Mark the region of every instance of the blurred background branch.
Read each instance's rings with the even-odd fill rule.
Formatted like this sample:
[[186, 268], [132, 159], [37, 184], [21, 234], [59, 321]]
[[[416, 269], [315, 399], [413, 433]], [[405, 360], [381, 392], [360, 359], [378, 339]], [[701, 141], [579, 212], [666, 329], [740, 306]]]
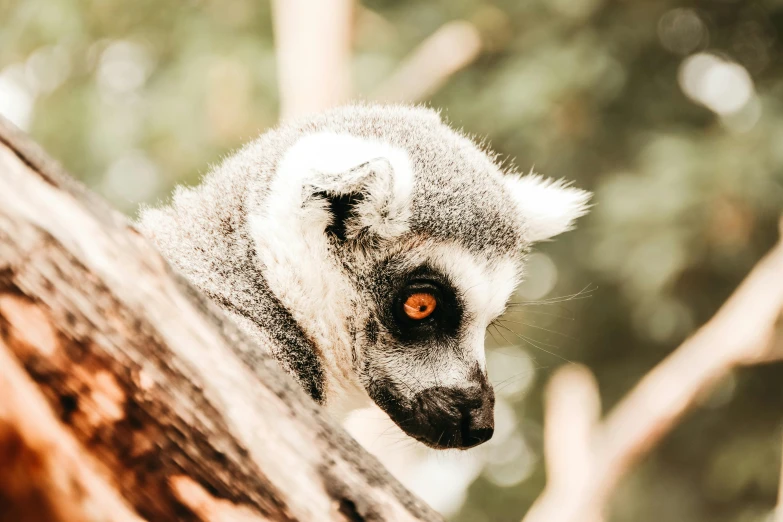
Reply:
[[313, 1], [309, 0], [273, 0], [275, 37], [280, 98], [280, 116], [283, 120], [305, 115], [347, 102], [352, 96], [351, 77], [351, 68], [354, 13], [354, 0]]
[[[330, 2], [313, 2], [309, 0], [273, 0], [273, 7], [280, 101], [280, 118], [284, 120], [310, 114], [342, 104], [352, 99], [354, 91], [351, 76], [352, 46], [357, 7], [354, 0], [334, 0]], [[468, 65], [478, 57], [481, 47], [481, 39], [478, 29], [468, 21], [451, 21], [444, 24], [421, 42], [401, 63], [389, 78], [369, 96], [371, 100], [386, 102], [417, 102], [430, 96], [454, 74]]]
[[590, 486], [594, 478], [595, 458], [593, 451], [595, 432], [600, 415], [600, 399], [597, 384], [593, 375], [587, 368], [576, 365], [566, 365], [554, 374], [547, 387], [544, 435], [547, 478], [547, 485], [541, 502], [536, 503], [524, 520], [541, 521], [576, 520], [587, 522], [602, 522], [603, 518], [599, 507], [589, 502], [591, 495]]
[[473, 24], [465, 21], [453, 21], [445, 24], [428, 37], [406, 57], [397, 69], [372, 95], [373, 100], [385, 102], [417, 102], [430, 96], [437, 90], [455, 73], [468, 65], [477, 58], [481, 49], [481, 40], [479, 32]]
[[[560, 522], [601, 521], [610, 494], [632, 466], [666, 435], [703, 393], [737, 366], [769, 362], [783, 356], [778, 350], [781, 341], [778, 327], [783, 307], [783, 239], [777, 244], [757, 265], [711, 320], [644, 377], [636, 387], [595, 428], [589, 421], [598, 399], [598, 392], [585, 370], [567, 366], [556, 373], [548, 389], [546, 439], [548, 481], [547, 489], [525, 517], [523, 522]], [[573, 470], [569, 469], [568, 461], [575, 463]]]

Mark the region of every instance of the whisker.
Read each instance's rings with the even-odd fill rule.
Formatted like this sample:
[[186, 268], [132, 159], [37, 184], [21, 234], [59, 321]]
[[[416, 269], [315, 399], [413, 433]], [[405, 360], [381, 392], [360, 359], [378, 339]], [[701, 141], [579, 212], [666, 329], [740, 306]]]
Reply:
[[505, 325], [499, 324], [498, 326], [503, 328], [514, 335], [525, 340], [529, 342], [538, 344], [552, 348], [558, 349], [562, 348], [559, 345], [546, 342], [545, 341], [537, 340], [519, 333]]
[[495, 390], [501, 389], [505, 386], [516, 380], [519, 380], [527, 375], [530, 372], [521, 372], [517, 374], [497, 382], [493, 383], [492, 384]]
[[389, 449], [397, 451], [403, 451], [408, 449], [414, 446], [418, 442], [410, 437], [406, 436], [400, 438], [397, 440], [390, 443], [386, 449]]
[[573, 340], [575, 340], [575, 338], [571, 336], [555, 330], [550, 329], [536, 325], [520, 321], [515, 321], [507, 319], [500, 319], [500, 322], [507, 322], [515, 324], [518, 324], [545, 331], [551, 333]]
[[496, 345], [500, 345], [500, 344], [492, 331], [490, 327], [488, 327], [486, 331], [492, 338], [492, 339]]
[[499, 385], [493, 385], [495, 392], [499, 392], [503, 390], [509, 386], [515, 383], [523, 380], [523, 376], [520, 376], [519, 378], [505, 382]]
[[526, 354], [522, 355], [517, 354], [509, 353], [498, 348], [497, 348], [492, 351], [495, 353], [497, 353], [510, 357], [523, 359], [530, 358], [530, 355]]
[[545, 299], [528, 301], [523, 301], [511, 303], [509, 306], [530, 306], [550, 304], [555, 304], [573, 300], [578, 300], [592, 297], [592, 293], [598, 288], [591, 288], [592, 284], [589, 284], [576, 293], [572, 294]]
[[559, 304], [572, 301], [588, 299], [593, 295], [583, 295], [585, 296], [564, 297], [556, 299], [551, 300], [531, 301], [525, 301], [511, 302], [508, 306], [519, 308], [523, 307], [534, 306], [545, 306]]
[[[528, 343], [534, 347], [544, 352], [554, 356], [566, 362], [573, 362], [568, 359], [558, 354], [543, 348], [530, 339], [504, 326], [500, 325], [499, 326], [505, 329], [522, 340]], [[551, 345], [541, 342], [541, 344], [548, 346], [557, 348], [557, 346]]]
[[510, 342], [503, 334], [499, 329], [500, 323], [496, 323], [492, 322], [494, 323], [490, 326], [494, 326], [499, 335], [501, 336], [508, 345], [512, 345], [515, 343]]
[[524, 313], [526, 315], [530, 314], [534, 314], [546, 316], [553, 317], [560, 319], [569, 320], [573, 321], [575, 318], [575, 314], [566, 308], [563, 308], [564, 312], [568, 312], [568, 315], [564, 315], [548, 312], [537, 310], [524, 310], [524, 312], [517, 311], [515, 310], [503, 315]]

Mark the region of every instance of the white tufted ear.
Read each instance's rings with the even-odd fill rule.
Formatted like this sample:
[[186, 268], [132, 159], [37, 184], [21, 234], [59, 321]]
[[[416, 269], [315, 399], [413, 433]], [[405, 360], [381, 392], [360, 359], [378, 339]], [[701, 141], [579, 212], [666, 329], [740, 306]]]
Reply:
[[413, 184], [413, 172], [408, 154], [403, 150], [385, 143], [343, 134], [317, 133], [303, 137], [288, 150], [278, 165], [276, 177], [271, 186], [270, 203], [267, 217], [285, 221], [285, 216], [297, 215], [305, 228], [315, 227], [335, 233], [342, 239], [370, 230], [380, 237], [391, 238], [405, 231], [410, 213], [410, 200]]
[[589, 207], [588, 202], [591, 196], [589, 192], [569, 186], [565, 181], [545, 178], [535, 173], [520, 177], [513, 175], [507, 175], [504, 179], [514, 201], [526, 230], [526, 239], [531, 243], [548, 239], [571, 229], [576, 219], [587, 213]]

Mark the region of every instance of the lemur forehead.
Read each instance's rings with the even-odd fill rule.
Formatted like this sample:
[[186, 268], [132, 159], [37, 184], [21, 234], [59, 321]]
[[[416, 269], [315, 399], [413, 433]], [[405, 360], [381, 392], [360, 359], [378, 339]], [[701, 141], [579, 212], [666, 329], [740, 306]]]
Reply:
[[[405, 150], [390, 143], [377, 139], [355, 136], [344, 132], [320, 131], [310, 134], [306, 134], [296, 141], [286, 152], [280, 162], [277, 170], [286, 177], [286, 182], [294, 182], [314, 175], [323, 182], [328, 182], [325, 178], [332, 177], [337, 178], [346, 176], [358, 166], [374, 160], [387, 160], [393, 173], [394, 193], [396, 198], [409, 199], [413, 182], [413, 168], [409, 156]], [[341, 180], [335, 179], [335, 183]]]
[[472, 252], [497, 253], [519, 252], [523, 245], [523, 234], [520, 220], [502, 180], [503, 176], [490, 158], [470, 141], [443, 124], [432, 111], [387, 110], [364, 107], [360, 109], [347, 109], [313, 120], [284, 155], [278, 170], [304, 172], [308, 170], [331, 173], [345, 172], [362, 163], [380, 157], [388, 159], [393, 169], [395, 204], [406, 206], [410, 214], [407, 228], [416, 234], [459, 243]]
[[375, 270], [379, 270], [386, 276], [393, 274], [405, 279], [406, 275], [425, 266], [443, 275], [456, 292], [463, 298], [470, 316], [478, 323], [485, 323], [493, 319], [503, 312], [508, 301], [522, 274], [522, 259], [519, 255], [491, 256], [477, 254], [468, 250], [459, 243], [410, 236], [396, 244], [393, 248], [386, 252], [379, 262], [375, 263], [370, 279], [385, 279]]
[[520, 262], [518, 258], [509, 256], [492, 259], [482, 258], [458, 246], [439, 243], [428, 249], [428, 257], [432, 263], [447, 274], [457, 285], [466, 302], [470, 312], [480, 324], [486, 324], [504, 311], [506, 304], [519, 280], [520, 274]]

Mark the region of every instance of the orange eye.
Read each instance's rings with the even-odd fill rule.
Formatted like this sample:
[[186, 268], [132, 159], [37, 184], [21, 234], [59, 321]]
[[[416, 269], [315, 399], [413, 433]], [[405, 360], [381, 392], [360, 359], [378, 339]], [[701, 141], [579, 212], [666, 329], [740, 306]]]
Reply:
[[405, 314], [410, 318], [416, 320], [421, 320], [426, 318], [434, 312], [437, 302], [436, 298], [432, 294], [426, 293], [415, 293], [408, 297], [403, 306]]

